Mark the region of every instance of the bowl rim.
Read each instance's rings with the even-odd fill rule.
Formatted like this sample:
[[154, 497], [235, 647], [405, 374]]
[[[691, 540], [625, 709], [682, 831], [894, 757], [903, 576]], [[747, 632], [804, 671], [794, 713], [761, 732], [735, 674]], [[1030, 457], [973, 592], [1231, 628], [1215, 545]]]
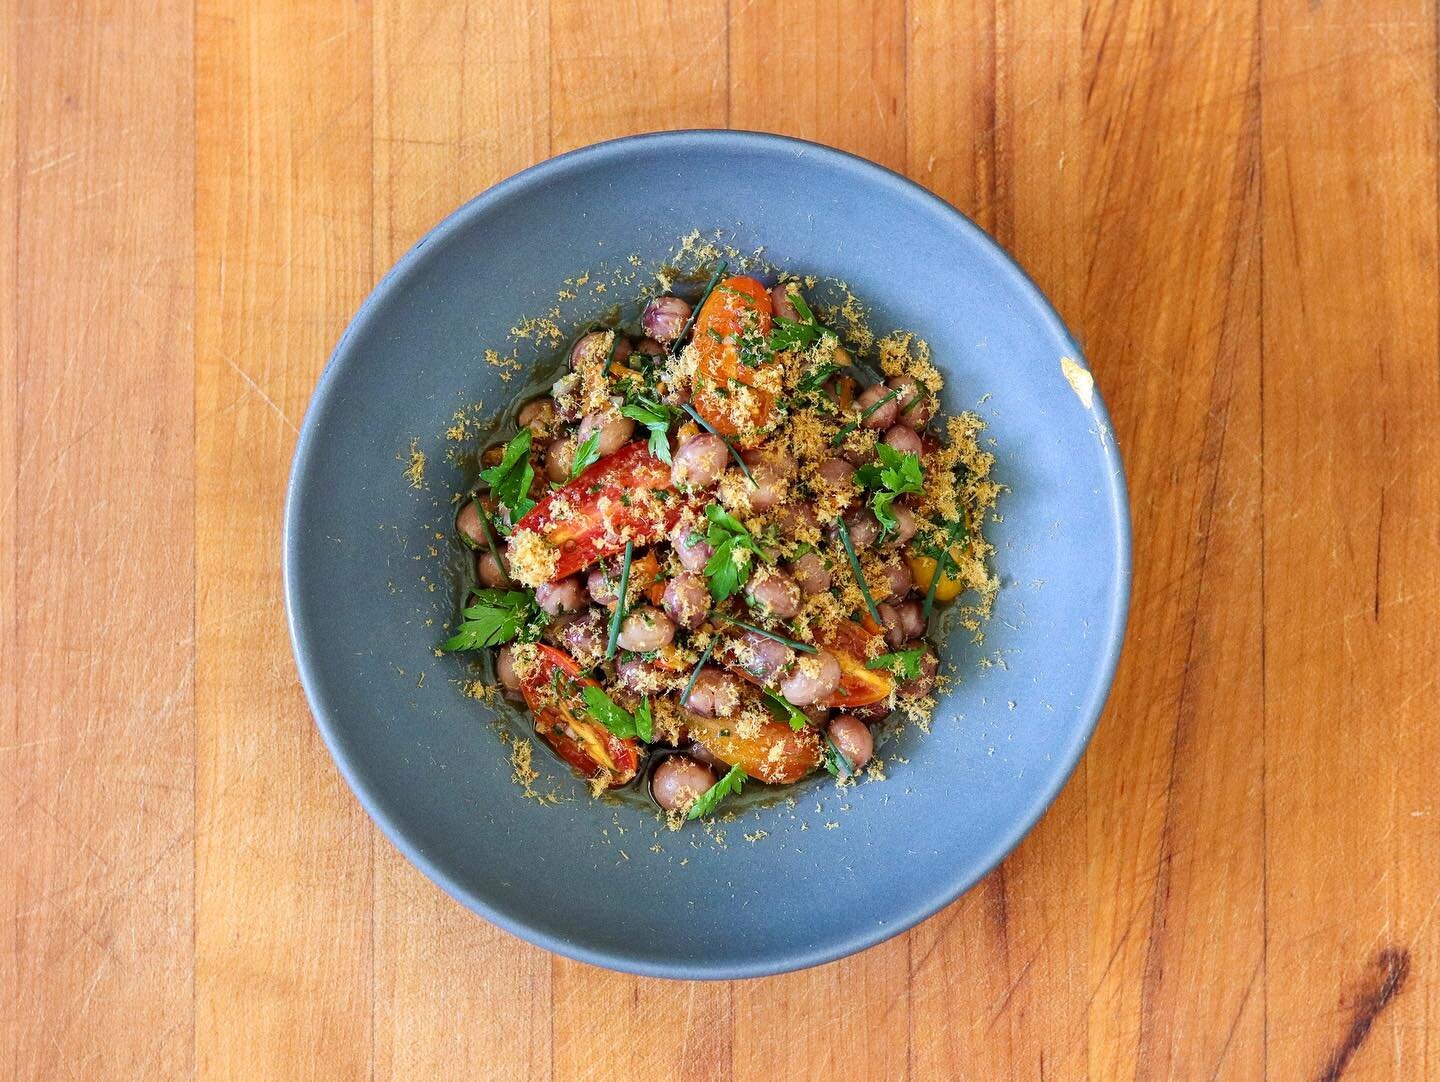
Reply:
[[690, 962], [654, 961], [561, 938], [500, 911], [431, 860], [404, 832], [360, 775], [345, 750], [338, 721], [323, 709], [316, 661], [298, 626], [299, 492], [314, 451], [318, 408], [331, 396], [349, 342], [374, 320], [381, 301], [419, 265], [426, 247], [464, 229], [491, 206], [579, 163], [621, 157], [644, 148], [728, 144], [734, 149], [784, 150], [860, 176], [953, 218], [963, 233], [995, 257], [995, 266], [1018, 279], [1038, 318], [1088, 371], [1086, 358], [1047, 296], [1007, 250], [956, 207], [904, 175], [858, 155], [809, 140], [765, 132], [701, 128], [640, 133], [586, 145], [536, 163], [475, 195], [429, 229], [376, 283], [357, 310], [331, 352], [313, 390], [298, 435], [286, 488], [282, 530], [282, 578], [288, 633], [299, 676], [312, 717], [340, 773], [368, 815], [394, 847], [448, 895], [473, 912], [528, 943], [581, 962], [642, 976], [678, 979], [728, 980], [774, 975], [828, 963], [875, 946], [921, 923], [960, 897], [1001, 864], [1043, 816], [1073, 774], [1097, 726], [1111, 690], [1127, 628], [1132, 582], [1132, 529], [1124, 467], [1098, 387], [1089, 408], [1107, 436], [1099, 442], [1107, 466], [1108, 490], [1102, 490], [1116, 524], [1115, 573], [1103, 635], [1104, 646], [1069, 742], [1052, 757], [1056, 768], [1026, 814], [1018, 818], [1008, 833], [993, 839], [982, 855], [954, 868], [936, 892], [905, 907], [892, 918], [840, 939], [782, 951], [768, 950], [738, 961]]

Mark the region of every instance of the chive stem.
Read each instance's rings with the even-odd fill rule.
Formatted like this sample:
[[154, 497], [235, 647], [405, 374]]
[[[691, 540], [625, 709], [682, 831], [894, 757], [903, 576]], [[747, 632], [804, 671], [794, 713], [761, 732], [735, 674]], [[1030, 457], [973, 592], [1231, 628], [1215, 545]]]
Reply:
[[680, 698], [679, 702], [682, 707], [686, 704], [700, 672], [710, 657], [718, 639], [713, 637], [705, 648], [695, 666]]
[[898, 398], [902, 393], [900, 389], [895, 389], [865, 409], [857, 419], [847, 423], [831, 439], [832, 445], [837, 445], [874, 413], [885, 404]]
[[957, 539], [957, 531], [962, 532], [968, 537], [968, 528], [965, 523], [962, 511], [959, 519], [949, 527], [944, 545], [942, 547], [922, 608], [922, 616], [928, 622], [933, 612], [934, 600], [938, 583], [945, 573], [950, 561], [950, 547]]
[[704, 304], [714, 289], [727, 268], [727, 262], [721, 259], [683, 326], [681, 331], [672, 344], [670, 350], [671, 355], [678, 353], [683, 342], [692, 329], [699, 313]]
[[611, 619], [605, 656], [607, 660], [612, 659], [615, 653], [621, 624], [625, 613], [629, 578], [633, 556], [633, 542], [627, 540], [625, 548], [616, 607]]
[[719, 616], [726, 621], [743, 629], [784, 644], [800, 652], [814, 654], [819, 652], [815, 646], [799, 642], [763, 628], [737, 619], [723, 613]]
[[733, 459], [753, 486], [759, 487], [749, 469], [738, 452], [728, 439], [722, 436], [688, 404], [684, 404], [681, 408], [705, 430], [721, 439]]
[[477, 499], [475, 503], [487, 541], [487, 545], [501, 572], [502, 578], [507, 586], [514, 587], [514, 582], [509, 573], [507, 563], [500, 551], [497, 536], [489, 517], [488, 513]]
[[870, 614], [878, 625], [882, 623], [877, 607], [870, 593], [860, 564], [852, 543], [848, 528], [843, 519], [838, 519], [836, 525], [854, 577]]

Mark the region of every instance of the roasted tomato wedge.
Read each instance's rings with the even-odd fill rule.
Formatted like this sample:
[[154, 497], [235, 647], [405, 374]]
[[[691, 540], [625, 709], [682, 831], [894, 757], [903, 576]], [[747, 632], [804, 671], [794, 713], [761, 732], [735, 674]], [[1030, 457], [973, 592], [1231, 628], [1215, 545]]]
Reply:
[[876, 635], [860, 625], [847, 620], [840, 620], [827, 635], [820, 636], [820, 644], [831, 651], [840, 663], [841, 679], [839, 687], [822, 705], [832, 708], [843, 709], [865, 706], [886, 699], [895, 687], [893, 677], [885, 670], [873, 670], [866, 667], [868, 645]]
[[712, 291], [696, 317], [692, 341], [699, 357], [692, 397], [693, 408], [722, 436], [731, 437], [739, 447], [755, 446], [772, 420], [776, 395], [761, 384], [765, 379], [761, 365], [747, 365], [742, 357], [742, 346], [747, 342], [761, 343], [769, 337], [772, 325], [772, 303], [767, 289], [753, 277], [736, 276], [723, 279]]
[[819, 736], [812, 730], [795, 731], [786, 723], [772, 720], [765, 722], [754, 736], [739, 736], [734, 718], [709, 718], [687, 713], [686, 721], [689, 737], [699, 741], [712, 753], [724, 762], [741, 767], [747, 775], [772, 784], [787, 784], [797, 781], [813, 772], [821, 764], [822, 754]]
[[640, 744], [632, 739], [620, 739], [603, 726], [585, 716], [585, 704], [581, 689], [586, 686], [599, 686], [595, 680], [580, 676], [580, 666], [564, 652], [544, 644], [538, 644], [542, 663], [522, 676], [521, 690], [526, 703], [533, 715], [536, 731], [579, 774], [589, 780], [603, 779], [607, 788], [623, 785], [637, 774], [640, 761]]
[[[860, 625], [843, 619], [827, 634], [821, 635], [817, 644], [833, 653], [841, 668], [841, 681], [836, 691], [817, 705], [828, 708], [849, 709], [880, 702], [889, 696], [895, 685], [890, 674], [882, 670], [871, 670], [866, 667], [867, 647], [874, 634]], [[717, 660], [752, 684], [766, 686], [762, 680], [745, 668], [736, 653], [723, 647], [714, 654]]]
[[603, 557], [622, 551], [628, 539], [638, 546], [653, 544], [663, 539], [679, 518], [685, 502], [671, 487], [671, 468], [650, 454], [645, 441], [635, 441], [599, 460], [561, 488], [547, 495], [517, 523], [516, 532], [529, 529], [560, 551], [552, 578], [559, 579], [585, 568]]

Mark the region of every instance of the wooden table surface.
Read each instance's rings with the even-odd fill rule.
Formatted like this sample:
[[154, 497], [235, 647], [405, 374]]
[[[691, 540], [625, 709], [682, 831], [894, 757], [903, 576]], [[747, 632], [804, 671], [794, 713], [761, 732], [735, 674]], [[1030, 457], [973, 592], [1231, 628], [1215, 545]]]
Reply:
[[[1437, 2], [1066, 0], [694, 0], [690, 3], [384, 0], [346, 4], [0, 0], [0, 572], [3, 649], [3, 1054], [13, 1078], [506, 1078], [1434, 1079], [1440, 1076], [1440, 333]], [[844, 147], [910, 175], [979, 220], [1028, 267], [1082, 342], [1111, 409], [1132, 492], [1136, 567], [1129, 637], [1110, 704], [1081, 767], [1039, 826], [999, 870], [925, 925], [851, 959], [789, 977], [687, 985], [632, 978], [551, 957], [470, 916], [381, 840], [322, 748], [297, 683], [282, 618], [279, 546], [282, 490], [303, 409], [331, 346], [374, 281], [435, 221], [475, 192], [551, 153], [650, 128], [727, 125], [797, 134]]]

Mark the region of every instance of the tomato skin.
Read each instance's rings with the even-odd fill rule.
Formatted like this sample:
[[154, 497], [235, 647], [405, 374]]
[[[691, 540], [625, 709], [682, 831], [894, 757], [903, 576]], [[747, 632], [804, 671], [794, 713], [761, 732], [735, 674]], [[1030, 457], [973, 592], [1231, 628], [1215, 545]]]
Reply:
[[697, 380], [692, 397], [692, 406], [720, 436], [731, 437], [740, 448], [754, 447], [761, 436], [748, 431], [743, 437], [729, 413], [729, 403], [715, 389], [734, 379], [752, 388], [757, 402], [750, 411], [750, 428], [764, 430], [771, 421], [775, 404], [774, 394], [755, 385], [757, 370], [741, 363], [736, 339], [743, 331], [752, 330], [767, 339], [771, 331], [773, 306], [768, 290], [756, 279], [746, 276], [732, 276], [722, 280], [710, 294], [696, 317], [692, 341], [698, 353]]
[[[516, 524], [516, 529], [532, 530], [560, 551], [552, 580], [566, 577], [624, 549], [624, 533], [638, 546], [653, 544], [665, 538], [684, 510], [687, 502], [672, 488], [671, 468], [650, 453], [646, 441], [634, 441], [596, 462], [562, 487], [548, 494]], [[623, 503], [637, 492], [668, 491], [672, 494], [657, 515], [647, 515]], [[571, 509], [561, 518], [554, 513], [561, 505]]]
[[718, 758], [727, 763], [738, 766], [748, 775], [770, 784], [789, 784], [807, 776], [820, 766], [823, 757], [818, 733], [809, 729], [795, 731], [786, 723], [772, 720], [765, 723], [756, 735], [744, 738], [731, 728], [733, 721], [722, 718], [706, 718], [691, 714], [686, 718], [690, 738], [699, 741]]
[[[860, 625], [847, 620], [840, 620], [832, 631], [816, 640], [818, 645], [828, 650], [836, 657], [841, 669], [841, 683], [834, 693], [816, 705], [827, 708], [846, 709], [869, 705], [887, 699], [895, 687], [893, 676], [882, 670], [871, 670], [866, 667], [868, 643], [876, 635]], [[738, 663], [728, 651], [716, 651], [716, 659], [752, 685], [767, 687], [765, 683]]]
[[[522, 681], [521, 692], [533, 716], [536, 732], [579, 774], [589, 781], [604, 776], [609, 789], [625, 784], [638, 774], [641, 749], [637, 740], [619, 738], [602, 726], [577, 716], [577, 710], [583, 710], [584, 702], [578, 689], [587, 686], [599, 686], [596, 680], [580, 676], [581, 668], [567, 653], [545, 644], [536, 644], [546, 663], [527, 673]], [[559, 669], [576, 689], [556, 703], [548, 696], [554, 669]], [[597, 759], [597, 755], [608, 757], [608, 765]]]
[[866, 667], [867, 646], [875, 634], [860, 625], [847, 620], [840, 620], [821, 644], [831, 651], [840, 663], [842, 673], [840, 687], [822, 704], [830, 708], [843, 709], [861, 707], [879, 702], [887, 698], [895, 688], [893, 677], [885, 670], [873, 670]]

